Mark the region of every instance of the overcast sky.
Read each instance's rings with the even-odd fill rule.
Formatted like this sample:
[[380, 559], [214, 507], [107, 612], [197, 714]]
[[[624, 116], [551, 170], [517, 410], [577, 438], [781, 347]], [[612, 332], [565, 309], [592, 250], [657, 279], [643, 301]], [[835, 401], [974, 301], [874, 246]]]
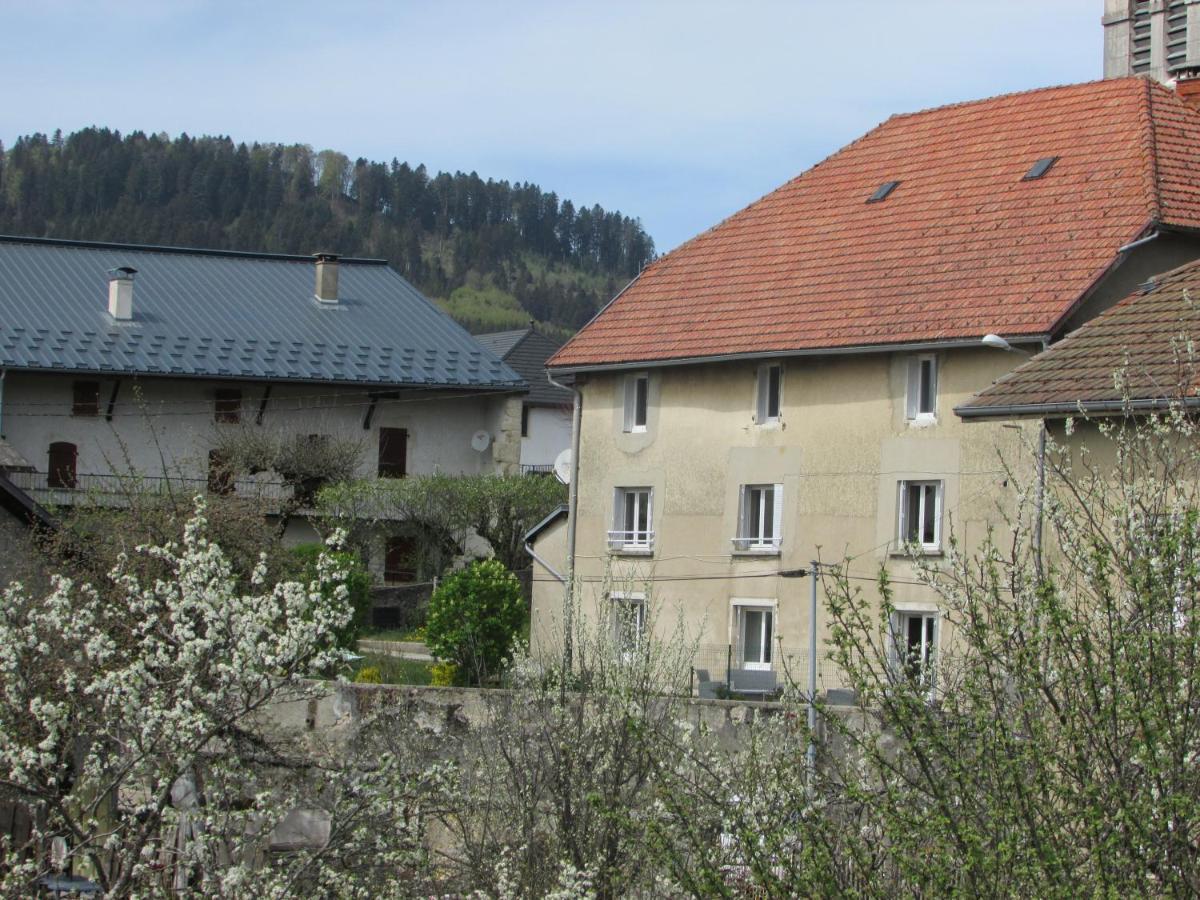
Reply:
[[8, 146], [17, 135], [101, 125], [119, 129], [229, 135], [239, 141], [299, 142], [373, 159], [423, 162], [432, 170], [476, 170], [481, 176], [533, 181], [565, 198], [638, 215], [662, 252], [709, 227], [894, 113], [1033, 87], [1099, 78], [1102, 61], [1101, 0], [728, 0], [669, 0], [362, 2], [147, 0], [0, 0], [4, 34], [4, 100], [0, 108], [0, 138]]

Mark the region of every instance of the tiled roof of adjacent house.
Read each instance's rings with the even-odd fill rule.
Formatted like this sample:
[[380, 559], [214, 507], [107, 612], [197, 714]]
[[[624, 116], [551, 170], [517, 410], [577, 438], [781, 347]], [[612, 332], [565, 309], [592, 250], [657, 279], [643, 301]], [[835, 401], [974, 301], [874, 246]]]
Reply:
[[[1148, 79], [1135, 77], [1031, 91], [893, 117], [821, 163], [655, 262], [550, 361], [555, 368], [976, 338], [990, 331], [1014, 337], [1049, 334], [1114, 261], [1120, 248], [1154, 224], [1200, 229], [1200, 116], [1172, 91]], [[1025, 178], [1037, 161], [1054, 159], [1040, 178]]]
[[1166, 273], [1005, 376], [955, 411], [964, 418], [1002, 417], [1025, 414], [1120, 411], [1128, 401], [1134, 408], [1187, 398], [1189, 402], [1196, 401], [1200, 361], [1190, 343], [1200, 337], [1200, 261]]
[[495, 354], [525, 379], [530, 388], [525, 402], [535, 405], [548, 406], [570, 405], [573, 401], [571, 391], [550, 384], [546, 376], [546, 360], [558, 350], [561, 344], [540, 333], [532, 326], [524, 329], [475, 335], [477, 341]]
[[[0, 237], [0, 368], [353, 383], [362, 385], [518, 389], [525, 387], [519, 375], [475, 340], [381, 260], [342, 260], [339, 267], [339, 303], [330, 306], [315, 299], [314, 261], [306, 257]], [[132, 321], [115, 321], [108, 313], [108, 270], [126, 266], [136, 269]]]

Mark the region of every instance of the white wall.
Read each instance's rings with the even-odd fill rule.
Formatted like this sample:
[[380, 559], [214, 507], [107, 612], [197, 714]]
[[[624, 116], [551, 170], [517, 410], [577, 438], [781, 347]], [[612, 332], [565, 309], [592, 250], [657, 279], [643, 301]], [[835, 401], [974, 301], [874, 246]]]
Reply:
[[[116, 378], [100, 378], [100, 416], [76, 417], [71, 414], [74, 374], [26, 373], [9, 369], [5, 382], [0, 418], [0, 434], [39, 471], [47, 470], [49, 443], [68, 440], [77, 446], [79, 475], [134, 471], [151, 476], [168, 473], [186, 477], [206, 477], [208, 451], [219, 443], [220, 432], [240, 429], [303, 434], [329, 434], [363, 441], [358, 474], [369, 477], [376, 473], [379, 427], [408, 429], [408, 472], [413, 474], [441, 472], [463, 475], [493, 470], [492, 448], [480, 453], [471, 448], [471, 437], [477, 430], [494, 430], [509, 399], [506, 395], [457, 397], [425, 391], [402, 391], [398, 400], [379, 400], [368, 431], [362, 428], [369, 401], [366, 390], [315, 384], [273, 385], [260, 427], [255, 422], [265, 387], [264, 383], [158, 378], [121, 378], [111, 423], [104, 417]], [[240, 424], [223, 424], [214, 421], [213, 397], [217, 388], [241, 388], [243, 398]]]
[[572, 413], [570, 408], [550, 407], [530, 407], [528, 411], [528, 436], [521, 440], [520, 464], [524, 466], [535, 465], [551, 465], [562, 451], [570, 447], [571, 440]]

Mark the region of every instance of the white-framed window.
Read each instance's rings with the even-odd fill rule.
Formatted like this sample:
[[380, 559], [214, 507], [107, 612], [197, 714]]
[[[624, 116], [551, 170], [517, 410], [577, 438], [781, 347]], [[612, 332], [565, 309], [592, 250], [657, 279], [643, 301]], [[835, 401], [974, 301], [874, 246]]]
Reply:
[[650, 552], [653, 547], [654, 533], [652, 529], [652, 487], [620, 487], [615, 490], [613, 530], [609, 532], [609, 549], [625, 552]]
[[943, 494], [943, 483], [939, 481], [900, 481], [899, 486], [897, 539], [904, 546], [916, 546], [926, 552], [936, 552], [941, 550], [941, 525]]
[[771, 669], [774, 655], [775, 627], [775, 605], [756, 602], [735, 601], [734, 611], [735, 615], [735, 663], [741, 669], [766, 671]]
[[733, 540], [735, 552], [779, 553], [782, 537], [782, 484], [742, 485], [740, 497], [737, 535]]
[[756, 423], [760, 425], [775, 423], [780, 420], [781, 408], [782, 376], [782, 365], [777, 363], [769, 363], [758, 366], [757, 375], [756, 404]]
[[628, 432], [645, 432], [647, 423], [649, 375], [644, 373], [626, 375], [624, 382], [624, 422], [623, 431]]
[[618, 652], [624, 656], [629, 656], [641, 646], [645, 635], [646, 621], [646, 599], [643, 593], [613, 592], [609, 594], [613, 642]]
[[914, 421], [932, 422], [936, 418], [938, 373], [937, 360], [935, 354], [922, 354], [908, 358], [907, 374], [906, 419]]
[[900, 674], [932, 691], [936, 685], [937, 652], [940, 614], [933, 611], [899, 611], [893, 615], [893, 631], [894, 659]]

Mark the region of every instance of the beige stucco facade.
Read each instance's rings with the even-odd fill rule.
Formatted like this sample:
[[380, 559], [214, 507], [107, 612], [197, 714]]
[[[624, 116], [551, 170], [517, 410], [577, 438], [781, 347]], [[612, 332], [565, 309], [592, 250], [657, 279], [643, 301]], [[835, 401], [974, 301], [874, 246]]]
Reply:
[[[851, 557], [850, 573], [871, 580], [885, 564], [895, 582], [895, 602], [899, 609], [934, 610], [931, 596], [917, 584], [897, 536], [900, 481], [937, 482], [940, 486], [940, 546], [946, 549], [951, 531], [970, 546], [981, 541], [999, 503], [1015, 497], [1015, 486], [1007, 485], [999, 454], [1020, 455], [1021, 431], [1037, 424], [962, 423], [952, 409], [1021, 361], [1019, 356], [981, 347], [960, 347], [937, 351], [936, 415], [907, 418], [909, 353], [869, 353], [707, 363], [650, 368], [645, 431], [625, 431], [625, 371], [581, 375], [583, 397], [576, 562], [583, 608], [604, 620], [612, 591], [647, 596], [652, 626], [663, 636], [681, 619], [702, 647], [697, 669], [721, 669], [727, 656], [738, 656], [739, 607], [759, 605], [774, 612], [775, 670], [785, 657], [795, 663], [805, 656], [809, 633], [809, 579], [783, 577], [775, 573], [808, 567], [809, 560], [838, 561]], [[737, 552], [732, 539], [738, 534], [743, 485], [783, 485], [779, 552]], [[609, 550], [608, 533], [615, 525], [615, 492], [621, 487], [651, 487], [653, 551], [637, 554]], [[539, 567], [534, 593], [533, 645], [547, 646], [561, 619], [564, 587]], [[783, 364], [778, 422], [755, 422], [759, 369], [764, 362]], [[540, 535], [535, 549], [547, 562], [565, 572], [565, 522]], [[832, 672], [822, 671], [822, 682], [832, 687]], [[823, 643], [828, 629], [819, 621], [818, 637]]]

